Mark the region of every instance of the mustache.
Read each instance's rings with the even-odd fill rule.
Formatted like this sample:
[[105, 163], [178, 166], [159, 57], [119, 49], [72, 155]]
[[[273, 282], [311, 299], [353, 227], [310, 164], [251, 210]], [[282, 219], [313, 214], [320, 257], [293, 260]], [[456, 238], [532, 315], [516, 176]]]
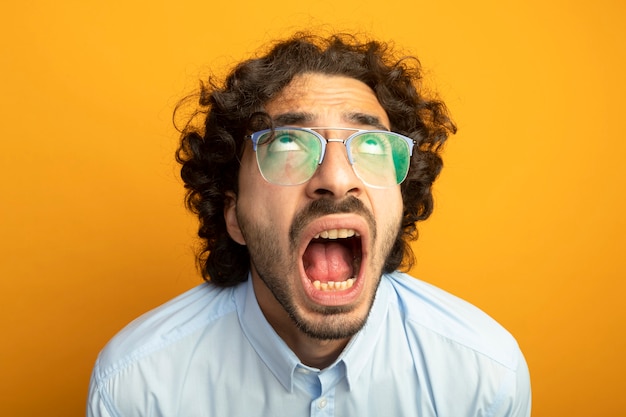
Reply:
[[350, 196], [340, 201], [335, 201], [327, 198], [323, 198], [313, 201], [296, 214], [292, 223], [289, 234], [291, 243], [295, 246], [298, 240], [299, 235], [305, 226], [316, 218], [337, 213], [353, 213], [364, 217], [370, 228], [373, 234], [373, 238], [376, 239], [376, 222], [373, 215], [365, 206], [362, 201], [355, 197]]

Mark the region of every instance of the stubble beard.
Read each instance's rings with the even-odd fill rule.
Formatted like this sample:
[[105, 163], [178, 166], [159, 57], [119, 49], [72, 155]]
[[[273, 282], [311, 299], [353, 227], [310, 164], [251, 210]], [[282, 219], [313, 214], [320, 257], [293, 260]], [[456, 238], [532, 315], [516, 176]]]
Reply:
[[[371, 310], [381, 278], [383, 267], [388, 256], [396, 241], [401, 235], [400, 227], [396, 230], [390, 230], [381, 237], [383, 241], [380, 250], [374, 250], [378, 236], [374, 217], [359, 200], [353, 197], [349, 197], [343, 201], [338, 203], [327, 199], [316, 200], [296, 214], [289, 231], [289, 247], [286, 254], [280, 249], [279, 240], [274, 229], [270, 226], [263, 226], [249, 222], [239, 216], [239, 222], [244, 233], [250, 255], [251, 262], [260, 278], [300, 331], [314, 339], [327, 340], [345, 339], [353, 336], [364, 326]], [[362, 278], [370, 281], [374, 288], [367, 301], [367, 313], [362, 316], [353, 315], [354, 306], [307, 306], [315, 313], [323, 316], [324, 320], [312, 320], [297, 305], [294, 297], [293, 282], [289, 277], [299, 277], [299, 264], [301, 260], [297, 258], [297, 249], [300, 235], [305, 226], [315, 218], [335, 213], [356, 213], [365, 218], [372, 233], [370, 253], [375, 255], [369, 259], [370, 276]]]

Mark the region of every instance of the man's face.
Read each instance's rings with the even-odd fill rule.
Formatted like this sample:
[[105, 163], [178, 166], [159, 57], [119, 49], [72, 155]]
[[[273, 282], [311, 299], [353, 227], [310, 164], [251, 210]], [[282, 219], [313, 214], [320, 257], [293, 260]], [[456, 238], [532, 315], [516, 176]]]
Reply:
[[[385, 261], [400, 229], [402, 202], [399, 184], [389, 188], [373, 188], [366, 185], [356, 176], [348, 160], [345, 146], [340, 142], [329, 142], [323, 161], [311, 179], [303, 184], [287, 186], [270, 184], [260, 175], [251, 143], [246, 144], [239, 174], [239, 193], [226, 203], [225, 214], [229, 233], [234, 240], [248, 246], [251, 259], [251, 271], [255, 293], [264, 315], [282, 337], [291, 331], [302, 332], [317, 339], [342, 339], [352, 336], [363, 326], [371, 307]], [[366, 129], [389, 129], [389, 119], [371, 89], [363, 83], [352, 78], [314, 74], [305, 74], [297, 77], [279, 94], [265, 105], [265, 109], [278, 126], [285, 125], [303, 127], [336, 127]], [[316, 130], [326, 138], [344, 139], [353, 132], [329, 129]]]

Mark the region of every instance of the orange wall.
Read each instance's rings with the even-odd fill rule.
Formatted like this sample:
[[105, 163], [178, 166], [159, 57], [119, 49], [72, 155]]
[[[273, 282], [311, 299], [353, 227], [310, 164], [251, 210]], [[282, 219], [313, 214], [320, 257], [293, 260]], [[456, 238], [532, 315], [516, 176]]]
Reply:
[[415, 246], [420, 261], [413, 273], [479, 305], [515, 333], [528, 359], [534, 386], [534, 416], [614, 416], [626, 414], [626, 398], [623, 394], [626, 310], [623, 301], [625, 286], [626, 141], [623, 132], [626, 62], [625, 6], [616, 0], [576, 1], [387, 1], [355, 0], [294, 3], [282, 0], [229, 2], [36, 0], [5, 5], [0, 20], [0, 115], [0, 327], [0, 408], [6, 416], [66, 416], [83, 414], [89, 374], [97, 352], [112, 335], [132, 318], [200, 282], [193, 262], [195, 223], [182, 207], [183, 192], [172, 156], [177, 140], [169, 119], [175, 102], [195, 84], [208, 65], [219, 68], [254, 51], [260, 43], [298, 27], [325, 22], [339, 28], [361, 28], [417, 52], [442, 96], [447, 100], [461, 131], [446, 147], [447, 166], [436, 189], [437, 213], [421, 228], [421, 239]]

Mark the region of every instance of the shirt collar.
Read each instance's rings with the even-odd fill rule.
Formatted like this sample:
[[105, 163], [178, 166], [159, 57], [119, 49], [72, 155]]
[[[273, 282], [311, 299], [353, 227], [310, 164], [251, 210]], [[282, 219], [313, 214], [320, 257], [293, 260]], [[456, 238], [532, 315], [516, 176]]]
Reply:
[[239, 319], [244, 333], [250, 343], [261, 359], [289, 393], [293, 388], [293, 373], [300, 361], [267, 321], [258, 304], [250, 276], [247, 281], [239, 285], [235, 297]]
[[[294, 372], [298, 366], [304, 366], [297, 357], [275, 331], [266, 319], [259, 306], [256, 298], [250, 275], [247, 281], [238, 286], [235, 296], [238, 315], [243, 331], [250, 343], [261, 359], [288, 392], [292, 392]], [[338, 358], [329, 368], [337, 366], [345, 369], [348, 385], [352, 386], [368, 363], [382, 330], [383, 321], [387, 313], [388, 299], [388, 292], [387, 283], [383, 274], [373, 305], [366, 323], [362, 329], [355, 335]]]

